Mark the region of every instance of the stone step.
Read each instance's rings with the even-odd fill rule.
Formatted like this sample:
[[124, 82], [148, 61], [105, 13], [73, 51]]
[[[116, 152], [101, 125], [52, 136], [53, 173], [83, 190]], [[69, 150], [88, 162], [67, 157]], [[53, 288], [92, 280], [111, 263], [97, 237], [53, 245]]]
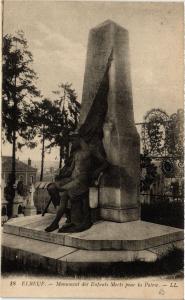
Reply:
[[[145, 250], [154, 247], [171, 243], [178, 241], [183, 240], [183, 230], [167, 226], [141, 221], [142, 220], [124, 223], [120, 223], [105, 221], [100, 221], [96, 223], [89, 229], [79, 233], [58, 233], [57, 230], [51, 233], [44, 232], [45, 227], [50, 224], [53, 218], [53, 214], [47, 214], [43, 217], [40, 215], [18, 218], [8, 221], [4, 226], [4, 233], [30, 238], [32, 239], [79, 249], [95, 251], [99, 250], [103, 251], [104, 250], [125, 250], [132, 251]], [[61, 222], [61, 226], [64, 222], [64, 218]]]
[[[124, 251], [126, 250], [116, 251], [112, 250], [106, 251], [99, 251], [81, 250], [76, 248], [63, 246], [41, 241], [35, 240], [29, 238], [3, 233], [2, 236], [2, 257], [4, 261], [12, 261], [12, 263], [17, 263], [24, 266], [30, 266], [37, 269], [53, 272], [56, 274], [60, 274], [65, 275], [69, 272], [78, 272], [79, 270], [84, 271], [91, 267], [95, 266], [98, 268], [108, 267], [115, 263], [133, 262], [137, 261], [148, 262], [154, 262], [162, 255], [170, 249], [172, 249], [172, 245], [171, 243], [164, 246], [160, 246], [146, 250], [136, 251]], [[183, 241], [178, 241], [173, 244], [173, 246], [183, 249]]]

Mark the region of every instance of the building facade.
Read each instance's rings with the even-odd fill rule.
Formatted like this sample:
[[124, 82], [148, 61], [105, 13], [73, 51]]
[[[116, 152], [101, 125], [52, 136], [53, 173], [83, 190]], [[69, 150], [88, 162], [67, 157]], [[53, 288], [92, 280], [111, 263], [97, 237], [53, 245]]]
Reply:
[[[20, 181], [19, 180], [23, 181], [23, 184], [27, 186], [28, 185], [31, 183], [35, 184], [36, 180], [36, 177], [37, 169], [31, 166], [31, 161], [32, 160], [28, 159], [28, 164], [25, 163], [19, 160], [16, 160], [16, 181]], [[8, 156], [2, 156], [2, 178], [3, 178], [5, 183], [7, 183], [8, 178], [11, 173], [12, 165], [12, 157]]]

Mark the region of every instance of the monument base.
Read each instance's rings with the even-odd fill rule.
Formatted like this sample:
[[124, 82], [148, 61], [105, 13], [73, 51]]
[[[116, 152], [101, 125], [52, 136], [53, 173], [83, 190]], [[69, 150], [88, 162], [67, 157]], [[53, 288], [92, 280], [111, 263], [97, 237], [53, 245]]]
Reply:
[[89, 229], [80, 233], [68, 234], [70, 233], [61, 234], [56, 231], [51, 233], [44, 232], [44, 228], [50, 223], [53, 218], [52, 214], [46, 214], [45, 218], [40, 215], [31, 216], [13, 219], [4, 224], [4, 232], [2, 235], [2, 258], [6, 265], [10, 261], [14, 264], [28, 268], [34, 269], [35, 268], [40, 271], [50, 271], [56, 274], [68, 275], [69, 274], [78, 274], [78, 272], [84, 272], [87, 274], [94, 270], [105, 270], [109, 271], [111, 267], [117, 267], [121, 263], [132, 264], [140, 262], [144, 264], [154, 262], [174, 248], [183, 249], [183, 230], [166, 226], [140, 221], [136, 221], [124, 223], [118, 223], [102, 221], [96, 223]]
[[100, 219], [106, 220], [107, 221], [111, 221], [121, 223], [135, 221], [140, 219], [140, 208], [136, 207], [134, 208], [121, 209], [113, 208], [99, 208], [99, 213]]
[[34, 207], [26, 207], [24, 211], [25, 216], [32, 216], [37, 214], [36, 208]]
[[[142, 221], [140, 220], [131, 222], [121, 223], [102, 221], [97, 222], [90, 229], [77, 233], [58, 233], [57, 230], [51, 233], [44, 232], [44, 229], [53, 221], [53, 214], [47, 214], [43, 217], [40, 215], [31, 216], [18, 218], [19, 219], [12, 219], [4, 225], [4, 233], [12, 234], [12, 239], [14, 239], [14, 235], [52, 243], [69, 247], [93, 251], [94, 250], [125, 250], [134, 251], [145, 250], [154, 247], [160, 246], [178, 241], [183, 240], [183, 230], [176, 228]], [[63, 218], [60, 225], [64, 222]]]
[[[56, 248], [56, 244], [51, 243], [20, 236], [4, 233], [2, 236], [2, 259], [6, 264], [10, 262], [19, 266], [19, 270], [23, 268], [34, 270], [42, 272], [44, 271], [48, 275], [49, 272], [61, 275], [74, 275], [79, 273], [92, 274], [93, 270], [100, 270], [109, 273], [112, 267], [116, 270], [118, 269], [118, 264], [123, 266], [125, 262], [124, 270], [120, 274], [122, 277], [129, 262], [132, 269], [134, 269], [134, 263], [140, 262], [140, 267], [145, 266], [148, 262], [152, 267], [151, 263], [153, 263], [174, 247], [174, 246], [179, 249], [183, 249], [183, 241], [179, 241], [152, 248], [145, 250], [138, 251], [124, 250], [120, 251], [112, 250], [104, 251], [90, 250], [83, 250], [72, 247], [70, 247], [59, 245]], [[110, 275], [114, 276], [113, 273]]]
[[111, 221], [120, 223], [134, 221], [139, 220], [141, 215], [140, 210], [140, 205], [136, 204], [129, 205], [122, 207], [121, 204], [121, 190], [118, 188], [110, 187], [106, 187], [100, 188], [99, 192], [97, 187], [92, 187], [90, 188], [89, 197], [89, 202], [91, 210], [96, 210], [95, 216], [96, 215], [95, 219], [99, 220], [98, 219], [106, 221]]

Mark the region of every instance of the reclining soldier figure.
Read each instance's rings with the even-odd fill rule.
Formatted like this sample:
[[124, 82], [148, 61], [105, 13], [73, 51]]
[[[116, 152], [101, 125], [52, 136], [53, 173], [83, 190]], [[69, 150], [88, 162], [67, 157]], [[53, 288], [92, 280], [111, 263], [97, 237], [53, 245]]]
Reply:
[[[108, 163], [106, 159], [102, 154], [97, 144], [96, 147], [86, 143], [78, 133], [76, 133], [72, 135], [71, 134], [70, 139], [72, 143], [72, 148], [71, 155], [69, 160], [62, 170], [61, 174], [62, 176], [57, 177], [54, 183], [49, 184], [48, 189], [48, 193], [50, 194], [52, 201], [55, 206], [59, 206], [55, 217], [53, 221], [44, 231], [51, 232], [59, 228], [59, 222], [63, 215], [67, 212], [68, 202], [70, 201], [72, 208], [75, 201], [80, 201], [79, 198], [86, 193], [87, 194], [92, 181], [93, 180], [97, 179], [99, 175], [104, 169], [108, 167]], [[89, 228], [92, 224], [90, 218], [86, 217], [88, 213], [87, 210], [83, 212], [85, 221], [82, 226], [78, 226], [72, 223], [68, 222], [61, 227], [58, 232], [77, 232], [85, 230]], [[88, 205], [84, 205], [85, 209], [86, 210], [88, 209]], [[85, 201], [89, 201], [87, 196]]]

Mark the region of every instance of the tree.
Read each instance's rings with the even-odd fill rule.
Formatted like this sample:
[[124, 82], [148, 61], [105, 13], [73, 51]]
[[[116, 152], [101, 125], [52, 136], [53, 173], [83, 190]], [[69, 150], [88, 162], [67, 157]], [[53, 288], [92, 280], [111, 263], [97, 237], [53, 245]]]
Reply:
[[40, 102], [36, 101], [32, 102], [32, 106], [30, 107], [29, 114], [30, 123], [36, 132], [37, 136], [40, 138], [42, 147], [41, 148], [41, 166], [40, 181], [44, 180], [43, 179], [44, 161], [46, 149], [50, 148], [46, 146], [46, 141], [50, 141], [51, 142], [55, 133], [55, 128], [56, 130], [58, 120], [58, 116], [60, 112], [59, 108], [50, 100], [48, 99], [44, 99]]
[[178, 109], [177, 112], [178, 113], [173, 113], [169, 118], [169, 122], [167, 123], [166, 130], [166, 137], [167, 151], [170, 156], [174, 156], [177, 160], [178, 157], [182, 162], [183, 164], [183, 157], [184, 149], [183, 151], [184, 133], [184, 113], [182, 109]]
[[[36, 85], [37, 76], [32, 66], [33, 61], [33, 57], [30, 51], [28, 51], [28, 44], [23, 32], [19, 31], [16, 35], [12, 35], [8, 34], [3, 37], [3, 64], [2, 69], [3, 73], [2, 88], [3, 95], [2, 104], [2, 120], [4, 139], [5, 140], [12, 144], [12, 184], [15, 184], [16, 161], [16, 149], [26, 145], [33, 148], [35, 144], [31, 142], [35, 134], [30, 125], [27, 114], [30, 99], [40, 96], [40, 93], [37, 88]], [[16, 139], [21, 139], [21, 143]]]
[[48, 99], [44, 99], [40, 102], [36, 101], [33, 101], [29, 111], [29, 118], [31, 126], [36, 130], [37, 136], [40, 138], [42, 146], [41, 151], [41, 168], [40, 181], [44, 180], [43, 179], [43, 175], [44, 163], [45, 152], [55, 146], [59, 146], [60, 150], [60, 154], [59, 169], [62, 164], [62, 159], [67, 159], [69, 155], [69, 141], [68, 137], [70, 131], [74, 131], [77, 127], [79, 114], [80, 106], [76, 99], [77, 97], [75, 91], [71, 88], [71, 84], [62, 84], [58, 86], [60, 90], [53, 92], [59, 97], [52, 102], [52, 101]]
[[75, 130], [77, 128], [80, 110], [80, 104], [77, 100], [77, 95], [75, 91], [72, 87], [72, 84], [66, 83], [64, 84], [62, 83], [58, 85], [58, 90], [53, 92], [57, 97], [54, 102], [56, 107], [60, 108], [60, 113], [57, 114], [55, 120], [58, 118], [57, 122], [55, 129], [53, 125], [54, 133], [54, 142], [50, 145], [52, 146], [54, 145], [59, 146], [60, 151], [59, 154], [60, 159], [59, 164], [59, 168], [61, 168], [62, 160], [62, 159], [66, 160], [68, 158], [69, 154], [69, 141], [68, 137], [70, 132]]

